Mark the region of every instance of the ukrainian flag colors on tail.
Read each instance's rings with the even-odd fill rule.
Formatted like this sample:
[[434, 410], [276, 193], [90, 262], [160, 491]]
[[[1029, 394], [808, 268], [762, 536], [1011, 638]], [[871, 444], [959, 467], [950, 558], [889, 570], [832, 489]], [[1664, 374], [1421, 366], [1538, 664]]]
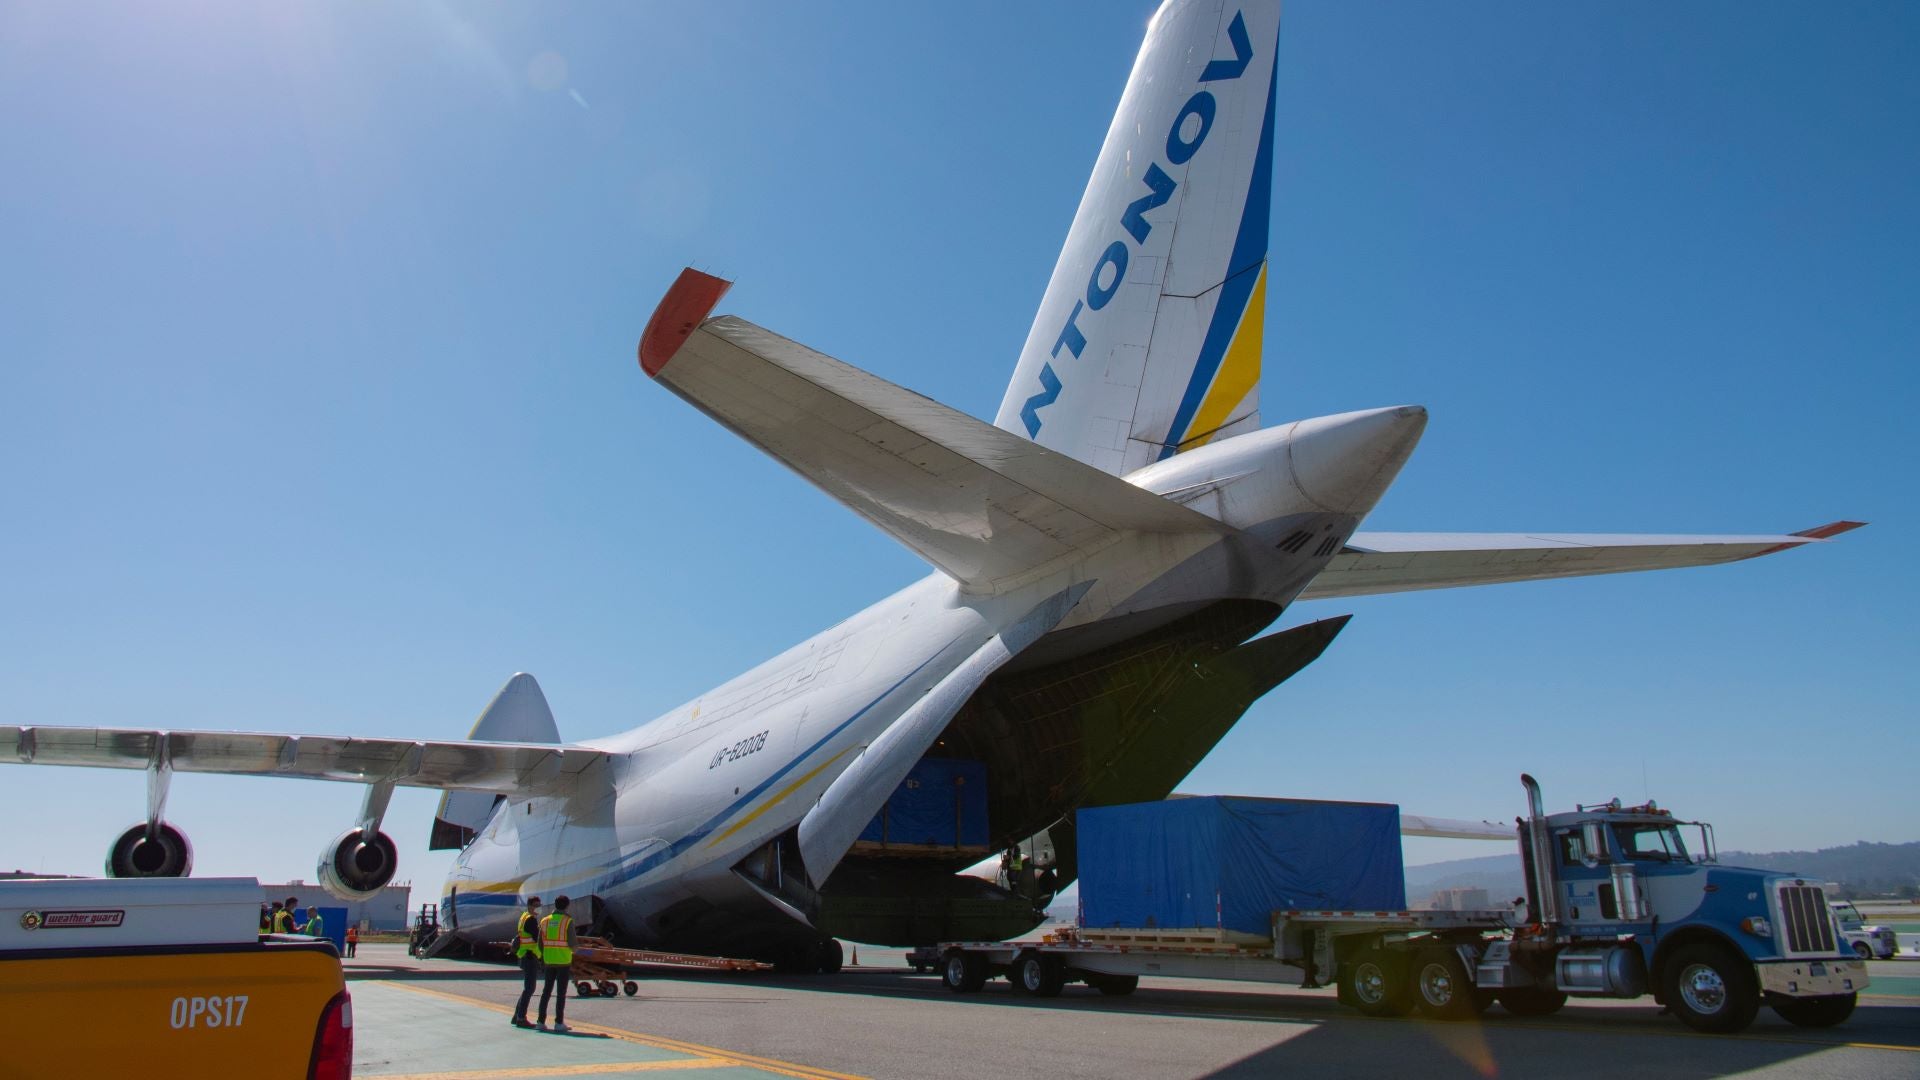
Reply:
[[1109, 472], [1123, 474], [1219, 436], [1257, 429], [1274, 113], [1274, 75], [1279, 9], [1276, 0], [1168, 0], [1149, 29], [995, 423]]

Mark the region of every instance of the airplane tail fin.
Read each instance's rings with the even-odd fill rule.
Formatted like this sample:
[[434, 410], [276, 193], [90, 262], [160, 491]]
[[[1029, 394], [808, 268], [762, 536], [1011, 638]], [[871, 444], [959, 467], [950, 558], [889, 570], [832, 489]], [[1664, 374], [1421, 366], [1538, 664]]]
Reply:
[[1279, 0], [1167, 0], [1152, 22], [994, 424], [1117, 476], [1220, 437], [1256, 429], [1265, 299]]
[[[470, 741], [559, 744], [560, 740], [556, 720], [534, 676], [524, 672], [513, 675], [483, 710], [468, 737]], [[487, 792], [450, 790], [443, 793], [430, 836], [429, 850], [456, 849], [464, 847], [485, 823], [502, 796]]]

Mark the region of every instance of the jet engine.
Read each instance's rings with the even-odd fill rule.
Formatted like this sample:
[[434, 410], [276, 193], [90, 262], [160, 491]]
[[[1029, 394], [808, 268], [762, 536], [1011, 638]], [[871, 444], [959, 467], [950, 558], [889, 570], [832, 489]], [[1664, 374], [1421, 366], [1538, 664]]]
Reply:
[[104, 867], [106, 876], [116, 878], [167, 877], [185, 877], [190, 875], [193, 859], [192, 847], [185, 834], [170, 824], [161, 822], [150, 828], [146, 822], [140, 822], [126, 830], [112, 845]]
[[349, 900], [363, 900], [372, 897], [392, 879], [397, 868], [397, 847], [385, 833], [354, 828], [342, 834], [321, 853], [317, 869], [318, 881], [334, 896]]

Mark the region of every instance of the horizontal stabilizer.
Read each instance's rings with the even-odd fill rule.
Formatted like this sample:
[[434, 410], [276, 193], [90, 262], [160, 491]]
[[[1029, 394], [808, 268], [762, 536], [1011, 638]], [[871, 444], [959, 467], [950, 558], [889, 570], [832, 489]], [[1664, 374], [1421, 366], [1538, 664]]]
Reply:
[[1125, 531], [1217, 537], [1228, 527], [1067, 456], [971, 417], [735, 317], [703, 318], [727, 283], [687, 269], [662, 301], [640, 344], [641, 365], [656, 380], [899, 540], [942, 571], [976, 591], [993, 592], [1019, 585], [1060, 562], [1103, 547]]
[[1307, 587], [1300, 599], [1318, 599], [1706, 565], [1743, 560], [1811, 543], [1820, 543], [1865, 523], [1842, 521], [1792, 534], [1776, 535], [1501, 534], [1481, 533], [1354, 533], [1347, 546]]
[[0, 760], [37, 764], [139, 769], [161, 764], [178, 771], [288, 777], [520, 795], [554, 794], [570, 789], [583, 773], [607, 759], [606, 752], [586, 747], [511, 743], [447, 742], [248, 732], [0, 725]]

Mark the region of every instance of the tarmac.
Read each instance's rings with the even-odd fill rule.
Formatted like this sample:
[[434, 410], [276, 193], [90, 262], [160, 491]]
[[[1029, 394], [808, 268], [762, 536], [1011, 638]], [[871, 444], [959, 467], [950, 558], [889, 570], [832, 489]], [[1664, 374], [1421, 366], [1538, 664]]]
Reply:
[[1196, 980], [1144, 979], [1137, 994], [1114, 999], [1074, 986], [1054, 1000], [1019, 996], [1000, 978], [975, 995], [952, 995], [934, 975], [911, 974], [898, 950], [859, 949], [860, 963], [835, 976], [788, 976], [659, 970], [639, 973], [639, 995], [568, 1000], [569, 1034], [525, 1031], [507, 1023], [521, 983], [517, 970], [497, 963], [412, 960], [401, 946], [364, 944], [346, 966], [355, 1008], [355, 1076], [392, 1080], [515, 1080], [519, 1078], [656, 1076], [848, 1078], [1246, 1078], [1311, 1073], [1317, 1077], [1418, 1075], [1422, 1080], [1540, 1076], [1644, 1080], [1727, 1076], [1869, 1078], [1920, 1078], [1920, 959], [1871, 963], [1873, 985], [1848, 1023], [1827, 1030], [1793, 1028], [1764, 1008], [1752, 1029], [1738, 1036], [1704, 1036], [1688, 1030], [1649, 1002], [1577, 1001], [1552, 1018], [1521, 1019], [1492, 1008], [1478, 1023], [1366, 1018], [1336, 1004], [1332, 991]]

